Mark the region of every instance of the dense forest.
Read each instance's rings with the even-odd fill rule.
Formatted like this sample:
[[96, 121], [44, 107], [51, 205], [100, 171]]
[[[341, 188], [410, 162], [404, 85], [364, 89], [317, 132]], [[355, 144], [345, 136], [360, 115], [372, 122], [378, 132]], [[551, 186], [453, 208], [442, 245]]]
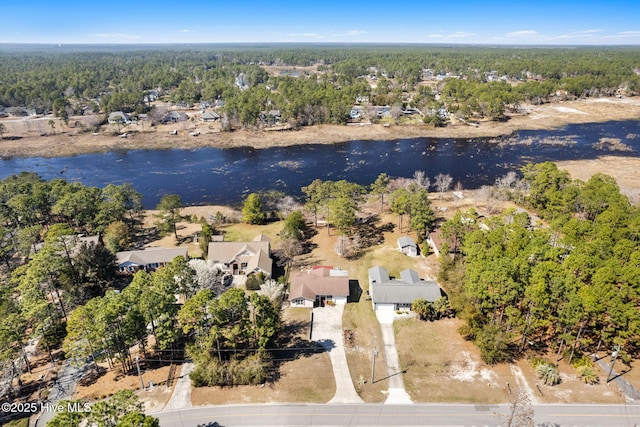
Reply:
[[636, 357], [640, 342], [640, 319], [639, 306], [640, 260], [638, 246], [640, 239], [640, 210], [621, 194], [614, 180], [609, 176], [597, 174], [585, 182], [571, 180], [567, 172], [559, 170], [552, 162], [526, 166], [521, 179], [505, 180], [498, 191], [503, 197], [510, 197], [536, 212], [539, 217], [532, 218], [527, 212], [512, 210], [491, 218], [480, 218], [476, 212], [457, 213], [454, 218], [441, 226], [451, 257], [442, 257], [441, 279], [448, 289], [452, 304], [467, 325], [460, 331], [478, 345], [485, 361], [493, 363], [509, 360], [531, 350], [540, 353], [549, 352], [555, 355], [552, 364], [564, 357], [570, 364], [593, 352], [619, 350], [619, 355], [626, 361]]
[[[88, 50], [68, 48], [41, 50], [0, 49], [0, 108], [27, 108], [38, 113], [51, 112], [64, 120], [73, 115], [94, 112], [106, 114], [117, 111], [140, 114], [152, 108], [149, 95], [152, 91], [164, 100], [181, 105], [192, 105], [202, 102], [212, 104], [219, 99], [226, 103], [222, 109], [226, 129], [256, 126], [261, 113], [279, 109], [283, 120], [293, 125], [309, 125], [321, 123], [345, 124], [357, 98], [368, 99], [371, 104], [420, 109], [424, 114], [424, 122], [440, 125], [436, 112], [445, 110], [464, 119], [485, 117], [497, 120], [503, 118], [506, 109], [517, 109], [522, 102], [543, 103], [559, 97], [566, 98], [636, 94], [640, 89], [640, 51], [633, 48], [517, 48], [357, 45], [260, 46], [191, 45], [159, 48], [94, 49]], [[265, 71], [268, 66], [290, 67], [291, 71], [275, 75]]]

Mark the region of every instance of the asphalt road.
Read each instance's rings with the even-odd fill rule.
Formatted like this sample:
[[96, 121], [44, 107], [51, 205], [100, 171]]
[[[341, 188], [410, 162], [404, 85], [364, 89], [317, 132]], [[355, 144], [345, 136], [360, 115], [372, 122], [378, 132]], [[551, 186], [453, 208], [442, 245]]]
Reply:
[[[327, 405], [308, 405], [293, 404], [289, 405], [231, 405], [194, 407], [189, 409], [150, 414], [159, 418], [161, 427], [274, 426], [336, 426], [367, 425], [410, 426], [414, 425], [431, 426], [496, 426], [500, 424], [499, 413], [506, 413], [507, 409], [504, 405], [416, 404], [412, 405], [366, 404], [344, 405], [337, 404]], [[548, 425], [592, 427], [598, 426], [615, 427], [627, 427], [640, 426], [640, 405], [535, 405], [534, 408], [536, 424], [553, 423]]]

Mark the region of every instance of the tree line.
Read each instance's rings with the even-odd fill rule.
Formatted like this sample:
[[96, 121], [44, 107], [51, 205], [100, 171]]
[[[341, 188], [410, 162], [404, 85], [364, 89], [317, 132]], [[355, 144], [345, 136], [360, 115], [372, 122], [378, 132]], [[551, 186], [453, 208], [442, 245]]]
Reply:
[[533, 222], [528, 213], [511, 209], [493, 218], [480, 218], [475, 211], [459, 213], [441, 226], [447, 242], [442, 257], [441, 280], [446, 284], [453, 306], [466, 323], [461, 332], [477, 344], [485, 361], [493, 363], [509, 360], [530, 349], [548, 350], [557, 356], [552, 364], [564, 357], [571, 363], [592, 352], [609, 351], [619, 345], [621, 357], [627, 361], [636, 356], [640, 343], [639, 276], [640, 209], [629, 202], [611, 177], [597, 173], [587, 181], [571, 180], [567, 172], [559, 170], [553, 162], [524, 166], [521, 178], [506, 180], [507, 184], [500, 187], [502, 195], [521, 202], [540, 216]]
[[[256, 127], [261, 111], [282, 110], [283, 120], [302, 125], [321, 123], [344, 123], [357, 96], [366, 96], [380, 105], [416, 103], [433, 109], [435, 105], [414, 100], [409, 95], [419, 93], [426, 69], [434, 76], [455, 76], [468, 84], [452, 81], [441, 82], [438, 89], [447, 93], [445, 103], [454, 113], [461, 109], [464, 118], [472, 114], [501, 119], [504, 108], [516, 102], [546, 102], [559, 91], [569, 97], [610, 96], [619, 91], [634, 95], [640, 90], [640, 77], [637, 72], [640, 51], [633, 48], [549, 48], [545, 49], [444, 47], [426, 46], [307, 46], [296, 48], [265, 46], [261, 48], [205, 45], [198, 48], [114, 50], [48, 52], [0, 51], [0, 108], [28, 107], [39, 113], [50, 111], [63, 119], [90, 111], [106, 114], [120, 110], [136, 114], [147, 113], [150, 107], [149, 94], [154, 91], [168, 101], [187, 104], [222, 99], [228, 104], [223, 109], [229, 128]], [[300, 77], [270, 76], [263, 67], [269, 65], [292, 67], [315, 65], [318, 72], [299, 71]], [[488, 80], [489, 75], [519, 82], [513, 87]], [[366, 80], [367, 76], [378, 79], [374, 89]], [[235, 83], [241, 75], [246, 87], [240, 87]]]

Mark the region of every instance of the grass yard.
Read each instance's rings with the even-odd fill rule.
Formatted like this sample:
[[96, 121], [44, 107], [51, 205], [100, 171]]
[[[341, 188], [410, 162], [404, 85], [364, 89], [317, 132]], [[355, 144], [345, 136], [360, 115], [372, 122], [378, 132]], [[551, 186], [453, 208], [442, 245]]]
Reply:
[[394, 328], [401, 367], [406, 370], [404, 377], [405, 387], [414, 402], [449, 402], [493, 404], [507, 401], [506, 383], [515, 384], [515, 379], [506, 364], [492, 367], [482, 363], [478, 351], [472, 343], [464, 340], [456, 331], [462, 323], [457, 319], [445, 319], [435, 322], [425, 322], [414, 319], [403, 319], [394, 321]]
[[470, 342], [464, 340], [456, 331], [462, 323], [459, 319], [445, 319], [434, 322], [425, 322], [412, 319], [395, 321], [396, 340], [402, 368], [406, 370], [404, 380], [407, 391], [415, 402], [452, 402], [490, 404], [507, 402], [507, 382], [510, 388], [520, 387], [528, 393], [533, 403], [586, 403], [603, 404], [624, 403], [624, 398], [615, 384], [606, 384], [606, 372], [597, 369], [600, 380], [599, 384], [591, 385], [584, 384], [577, 376], [575, 370], [564, 361], [560, 361], [559, 368], [562, 380], [557, 386], [545, 386], [538, 378], [530, 361], [522, 359], [510, 364], [487, 365], [481, 360], [478, 349]]

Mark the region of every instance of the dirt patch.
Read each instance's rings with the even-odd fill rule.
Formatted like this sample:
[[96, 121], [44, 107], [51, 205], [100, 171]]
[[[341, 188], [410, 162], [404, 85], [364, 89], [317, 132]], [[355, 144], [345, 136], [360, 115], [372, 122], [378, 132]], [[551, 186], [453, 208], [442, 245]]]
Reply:
[[556, 162], [559, 168], [566, 170], [571, 174], [572, 178], [586, 181], [593, 175], [597, 173], [603, 173], [612, 176], [616, 181], [622, 193], [630, 197], [632, 203], [638, 203], [640, 200], [640, 158], [634, 157], [618, 157], [609, 155], [600, 157], [596, 159], [564, 161]]
[[[96, 400], [108, 397], [118, 391], [127, 389], [134, 390], [139, 390], [141, 387], [139, 376], [135, 373], [123, 374], [119, 368], [111, 370], [107, 370], [108, 367], [106, 363], [101, 363], [104, 370], [101, 376], [89, 384], [84, 385], [80, 384], [77, 387], [73, 397], [76, 399]], [[168, 377], [170, 367], [168, 365], [153, 369], [146, 369], [142, 364], [142, 377], [145, 384], [145, 388], [149, 387], [151, 381], [154, 385], [153, 389], [170, 389], [163, 385], [166, 381]], [[153, 392], [159, 397], [164, 394], [160, 392]], [[166, 394], [167, 401], [170, 396], [170, 392]], [[148, 392], [140, 392], [143, 395]]]
[[[45, 117], [22, 119], [1, 119], [7, 128], [4, 139], [0, 143], [0, 157], [25, 156], [59, 157], [79, 154], [134, 149], [164, 149], [179, 148], [192, 149], [202, 147], [233, 147], [246, 146], [261, 148], [307, 144], [329, 144], [354, 140], [392, 140], [421, 137], [452, 138], [471, 138], [507, 135], [517, 130], [551, 129], [573, 123], [581, 123], [636, 119], [640, 116], [640, 97], [620, 99], [616, 98], [570, 101], [559, 103], [538, 105], [523, 105], [523, 113], [508, 115], [508, 120], [499, 122], [483, 120], [473, 125], [458, 123], [435, 129], [425, 125], [387, 125], [347, 126], [323, 125], [307, 127], [301, 129], [273, 132], [249, 131], [220, 132], [216, 127], [206, 126], [199, 122], [184, 122], [178, 130], [175, 125], [160, 125], [152, 127], [132, 124], [115, 132], [109, 125], [97, 133], [85, 132], [78, 128], [69, 128], [55, 118]], [[95, 122], [97, 116], [70, 118], [71, 123], [81, 120]], [[47, 125], [49, 119], [56, 121], [55, 129], [49, 129]], [[199, 134], [196, 138], [188, 134], [197, 130]], [[126, 138], [120, 137], [124, 133], [128, 133]], [[175, 129], [178, 134], [171, 134]]]

